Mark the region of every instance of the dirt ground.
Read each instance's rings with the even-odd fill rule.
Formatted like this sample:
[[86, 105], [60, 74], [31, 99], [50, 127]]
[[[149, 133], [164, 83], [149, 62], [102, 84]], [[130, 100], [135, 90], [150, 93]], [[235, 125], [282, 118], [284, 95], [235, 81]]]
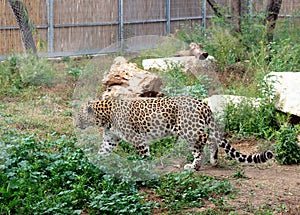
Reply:
[[[283, 214], [300, 215], [300, 165], [279, 165], [273, 159], [265, 164], [249, 165], [237, 164], [232, 168], [224, 166], [225, 167], [212, 167], [208, 165], [203, 167], [201, 173], [217, 177], [217, 178], [222, 179], [226, 178], [231, 182], [234, 187], [238, 189], [236, 196], [232, 199], [228, 198], [227, 200], [231, 207], [235, 207], [238, 214], [254, 214], [250, 211], [258, 211], [266, 208], [273, 212], [276, 211], [282, 211], [277, 214]], [[240, 149], [241, 152], [252, 152], [254, 144], [232, 144], [235, 148]], [[243, 177], [238, 178], [233, 177], [238, 171], [241, 171]], [[209, 205], [205, 207], [212, 207]]]

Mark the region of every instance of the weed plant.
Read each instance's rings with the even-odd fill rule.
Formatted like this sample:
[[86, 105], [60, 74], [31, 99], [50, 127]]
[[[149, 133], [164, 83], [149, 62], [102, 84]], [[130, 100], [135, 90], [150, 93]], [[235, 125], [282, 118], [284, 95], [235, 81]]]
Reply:
[[300, 147], [297, 143], [298, 141], [297, 137], [300, 133], [300, 126], [294, 126], [288, 125], [286, 124], [281, 126], [278, 132], [276, 132], [275, 154], [275, 157], [278, 162], [278, 163], [287, 165], [292, 164], [299, 164], [300, 162]]
[[15, 55], [10, 56], [8, 59], [0, 64], [0, 94], [5, 95], [15, 95], [23, 91], [23, 89], [29, 86], [33, 86], [35, 87], [40, 86], [44, 86], [49, 87], [55, 83], [55, 80], [58, 80], [54, 72], [53, 67], [45, 58], [37, 58], [36, 56], [28, 54], [30, 55], [22, 57]]
[[138, 192], [138, 188], [136, 183], [123, 181], [109, 176], [102, 172], [90, 163], [81, 150], [74, 148], [75, 139], [64, 136], [58, 138], [54, 136], [52, 140], [36, 141], [34, 136], [22, 136], [12, 131], [3, 134], [0, 140], [1, 155], [0, 160], [0, 214], [80, 214], [85, 211], [91, 214], [150, 214], [150, 210], [151, 202], [145, 202], [141, 201], [142, 197]]
[[47, 59], [43, 58], [39, 58], [34, 55], [29, 55], [22, 58], [20, 58], [18, 66], [20, 74], [22, 81], [26, 86], [30, 85], [37, 86], [46, 86], [48, 87], [54, 84], [55, 78], [55, 74], [50, 63], [48, 63]]
[[222, 199], [222, 195], [231, 193], [233, 189], [231, 185], [228, 181], [219, 181], [214, 179], [213, 177], [196, 174], [190, 171], [184, 171], [186, 172], [175, 173], [171, 173], [160, 179], [156, 184], [152, 185], [156, 190], [157, 195], [162, 198], [164, 203], [160, 207], [170, 209], [174, 212], [178, 213], [184, 209], [189, 208], [202, 207], [204, 203], [203, 200], [208, 199], [215, 203], [220, 202], [220, 199]]
[[239, 135], [246, 136], [253, 135], [257, 137], [267, 139], [269, 140], [274, 138], [275, 132], [279, 129], [280, 123], [280, 116], [276, 117], [277, 115], [275, 107], [276, 97], [272, 96], [272, 89], [266, 85], [264, 82], [261, 86], [261, 97], [256, 100], [256, 102], [250, 99], [246, 98], [238, 104], [230, 103], [227, 107], [225, 112], [224, 121], [226, 131], [234, 132]]
[[180, 65], [174, 64], [170, 64], [169, 63], [168, 68], [165, 72], [161, 72], [160, 75], [162, 78], [164, 84], [164, 88], [162, 90], [163, 94], [167, 97], [182, 96], [192, 96], [196, 98], [202, 99], [208, 96], [209, 83], [210, 81], [208, 77], [207, 76], [197, 77], [189, 73], [184, 72], [182, 66]]
[[5, 61], [0, 63], [0, 94], [3, 95], [13, 95], [17, 93], [22, 89], [24, 84], [22, 81], [19, 70], [17, 67], [18, 60], [18, 56], [12, 55], [9, 59]]
[[[42, 141], [37, 141], [34, 135], [23, 135], [11, 130], [3, 133], [0, 140], [0, 214], [80, 214], [84, 213], [95, 214], [152, 214], [152, 209], [159, 207], [166, 208], [172, 213], [184, 209], [203, 205], [203, 199], [209, 199], [213, 202], [220, 202], [220, 197], [229, 194], [233, 189], [228, 181], [219, 181], [212, 177], [195, 174], [191, 172], [171, 173], [163, 177], [143, 182], [127, 181], [115, 178], [103, 172], [90, 163], [88, 159], [81, 150], [74, 147], [76, 141], [75, 137], [59, 136], [54, 135]], [[164, 204], [147, 200], [147, 196], [139, 191], [140, 187], [154, 189], [157, 196]]]

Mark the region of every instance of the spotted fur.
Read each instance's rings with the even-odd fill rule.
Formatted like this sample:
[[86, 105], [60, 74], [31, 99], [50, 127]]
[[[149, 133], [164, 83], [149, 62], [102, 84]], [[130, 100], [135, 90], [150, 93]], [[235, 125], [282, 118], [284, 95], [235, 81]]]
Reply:
[[111, 152], [117, 145], [119, 141], [124, 140], [132, 143], [137, 152], [141, 156], [150, 156], [148, 142], [170, 136], [176, 136], [186, 141], [191, 148], [194, 159], [193, 163], [185, 165], [185, 168], [199, 169], [203, 161], [204, 146], [207, 144], [210, 150], [210, 161], [213, 165], [217, 163], [218, 146], [222, 147], [230, 157], [240, 162], [251, 163], [261, 163], [265, 162], [273, 157], [272, 151], [266, 151], [260, 154], [246, 155], [240, 153], [233, 148], [222, 135], [217, 126], [210, 108], [208, 105], [200, 100], [190, 97], [175, 97], [171, 98], [153, 98], [113, 100], [101, 100], [89, 103], [85, 106], [83, 106], [77, 118], [76, 126], [83, 129], [91, 125], [95, 125], [103, 127], [103, 147], [99, 150], [99, 154], [106, 154]]

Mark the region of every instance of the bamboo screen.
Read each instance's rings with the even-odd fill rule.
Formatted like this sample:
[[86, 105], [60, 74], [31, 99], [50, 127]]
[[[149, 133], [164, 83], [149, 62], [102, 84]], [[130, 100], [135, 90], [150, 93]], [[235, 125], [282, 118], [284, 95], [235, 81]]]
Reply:
[[[120, 21], [118, 0], [53, 0], [53, 38], [49, 38], [49, 10], [46, 3], [50, 0], [23, 0], [27, 8], [30, 20], [35, 27], [34, 36], [39, 52], [48, 52], [49, 41], [53, 41], [53, 51], [57, 53], [62, 52], [83, 52], [87, 50], [100, 50], [113, 44], [118, 42], [120, 35], [119, 21]], [[168, 34], [166, 25], [167, 9], [165, 0], [123, 0], [123, 22], [122, 35], [124, 39], [136, 36], [151, 35], [164, 35]], [[21, 39], [17, 24], [10, 8], [7, 0], [0, 0], [0, 55], [6, 55], [12, 53], [19, 53], [23, 51]], [[192, 25], [201, 23], [202, 9], [202, 0], [170, 0], [170, 16], [171, 20], [169, 28], [171, 33], [175, 32], [179, 28], [183, 25]], [[284, 0], [282, 4], [281, 15], [290, 15], [299, 14], [300, 0]], [[252, 0], [253, 4], [253, 13], [265, 10], [267, 0]], [[217, 0], [230, 14], [230, 5], [232, 0]], [[214, 15], [208, 4], [206, 8], [207, 14], [207, 20]], [[199, 17], [191, 21], [190, 17]]]

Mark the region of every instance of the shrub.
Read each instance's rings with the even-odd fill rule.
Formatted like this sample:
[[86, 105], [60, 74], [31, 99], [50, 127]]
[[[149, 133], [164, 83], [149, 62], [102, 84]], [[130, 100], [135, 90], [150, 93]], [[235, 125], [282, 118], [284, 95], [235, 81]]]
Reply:
[[281, 164], [288, 164], [286, 165], [293, 164], [299, 164], [300, 162], [300, 146], [296, 143], [298, 142], [297, 138], [297, 134], [298, 136], [300, 132], [300, 127], [294, 127], [290, 125], [283, 125], [276, 134], [277, 139], [275, 145], [275, 153], [274, 155], [277, 161]]
[[23, 86], [23, 85], [19, 70], [17, 67], [18, 60], [18, 56], [13, 55], [12, 56], [8, 58], [9, 59], [1, 63], [0, 64], [0, 93], [3, 94], [14, 94], [19, 92], [19, 91]]
[[52, 68], [45, 58], [39, 58], [33, 55], [29, 55], [25, 57], [20, 59], [19, 65], [20, 75], [22, 79], [22, 81], [25, 85], [42, 86], [40, 85], [50, 86], [54, 83], [55, 77], [55, 76], [54, 72]]
[[260, 95], [256, 102], [251, 101], [251, 99], [246, 98], [238, 104], [229, 104], [226, 109], [225, 120], [225, 130], [229, 131], [234, 132], [241, 135], [253, 135], [260, 138], [270, 139], [274, 138], [274, 132], [279, 129], [281, 117], [276, 113], [275, 104], [277, 98], [273, 96], [273, 89], [264, 82], [260, 87], [261, 88]]
[[142, 197], [138, 192], [138, 185], [134, 182], [129, 182], [120, 180], [107, 175], [91, 164], [82, 151], [74, 147], [75, 139], [64, 136], [43, 141], [36, 141], [34, 136], [24, 136], [12, 131], [3, 132], [0, 141], [0, 214], [80, 214], [87, 211], [91, 214], [150, 214], [150, 208], [151, 202], [146, 203], [142, 201]]
[[6, 60], [0, 64], [0, 94], [9, 95], [13, 94], [17, 94], [22, 91], [25, 87], [30, 86], [46, 86], [48, 87], [55, 83], [55, 74], [51, 64], [44, 58], [39, 58], [33, 55], [29, 55], [24, 57], [13, 55]]
[[156, 189], [156, 192], [163, 200], [166, 208], [172, 209], [173, 211], [177, 211], [187, 207], [199, 207], [203, 206], [203, 200], [208, 200], [215, 202], [222, 198], [221, 196], [225, 194], [229, 194], [233, 189], [231, 185], [228, 181], [219, 181], [212, 177], [198, 174], [194, 174], [193, 172], [185, 171], [187, 172], [172, 173], [168, 174], [164, 177], [159, 180], [158, 184], [155, 185]]
[[173, 65], [168, 65], [168, 70], [164, 72], [160, 75], [162, 78], [164, 83], [164, 87], [162, 90], [165, 96], [169, 97], [176, 96], [192, 96], [196, 98], [202, 99], [208, 96], [208, 92], [210, 79], [206, 76], [199, 77], [195, 77], [191, 74], [187, 73], [182, 70], [182, 66], [175, 64]]

